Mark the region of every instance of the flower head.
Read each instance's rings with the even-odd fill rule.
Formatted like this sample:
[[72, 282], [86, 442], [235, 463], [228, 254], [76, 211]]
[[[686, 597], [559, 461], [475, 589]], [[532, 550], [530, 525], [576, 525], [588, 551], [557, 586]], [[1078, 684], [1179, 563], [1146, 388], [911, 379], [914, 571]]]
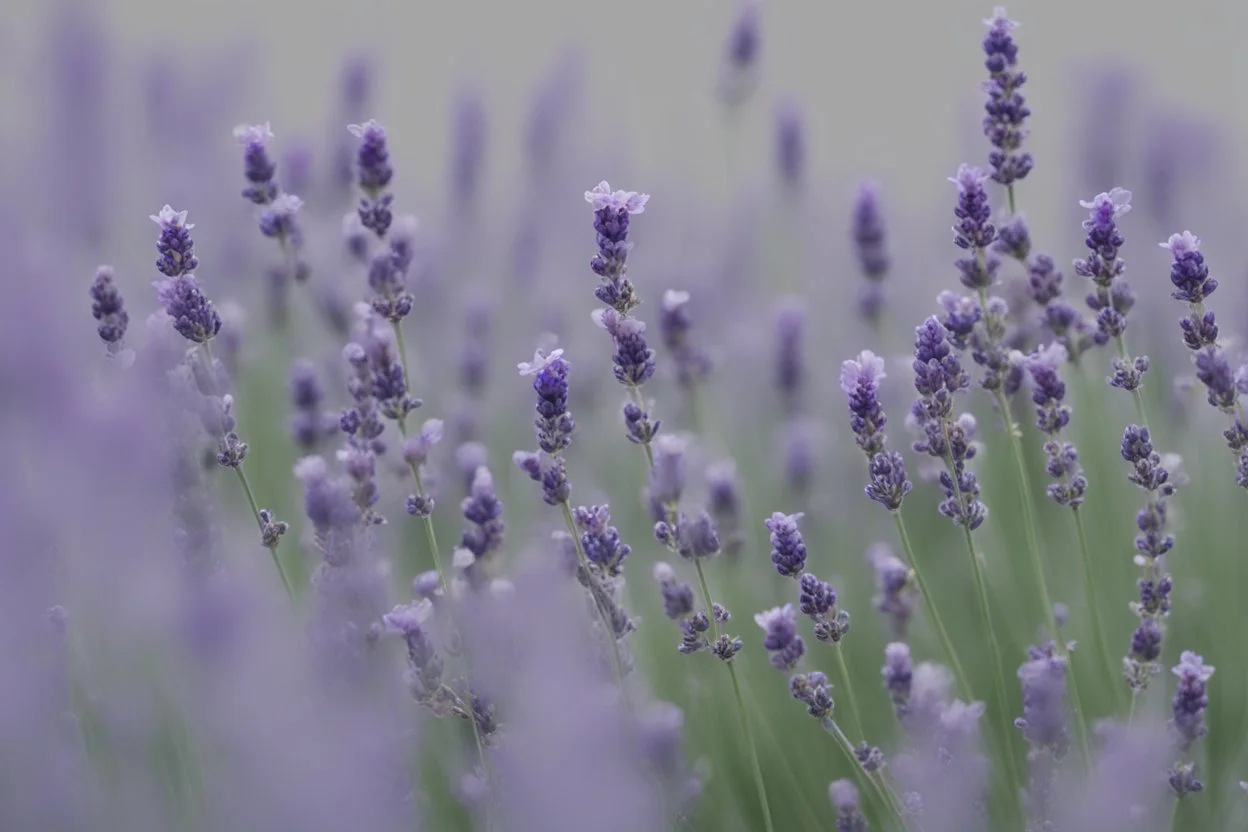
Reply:
[[776, 511], [769, 519], [765, 520], [765, 524], [770, 533], [771, 551], [771, 559], [777, 570], [782, 576], [796, 578], [802, 573], [805, 567], [807, 552], [802, 536], [797, 524], [798, 519], [804, 515], [800, 513], [789, 516]]
[[620, 190], [612, 190], [608, 182], [603, 180], [591, 190], [585, 192], [585, 200], [592, 205], [595, 211], [602, 211], [623, 212], [630, 215], [644, 213], [645, 207], [650, 197], [646, 194], [636, 192]]
[[119, 351], [128, 326], [129, 318], [123, 299], [114, 282], [114, 272], [110, 266], [100, 266], [96, 271], [90, 290], [93, 317], [98, 323], [97, 332], [111, 355]]
[[805, 652], [804, 644], [797, 632], [796, 612], [791, 604], [787, 604], [783, 607], [777, 607], [755, 615], [754, 620], [765, 632], [763, 645], [771, 654], [770, 661], [777, 669], [790, 670], [794, 668]]

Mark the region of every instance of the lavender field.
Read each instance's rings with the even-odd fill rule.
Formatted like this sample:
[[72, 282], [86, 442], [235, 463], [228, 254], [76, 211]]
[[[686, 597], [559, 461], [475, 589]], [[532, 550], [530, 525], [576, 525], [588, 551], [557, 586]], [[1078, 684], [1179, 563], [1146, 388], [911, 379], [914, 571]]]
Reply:
[[0, 830], [345, 830], [1086, 832], [1248, 829], [1248, 512], [1248, 257], [1234, 9], [1207, 3], [1163, 27], [1063, 3], [1006, 10], [959, 3], [852, 9], [842, 20], [811, 3], [567, 4], [304, 8], [158, 10], [145, 0], [23, 0], [0, 16], [0, 274], [0, 429], [10, 463], [0, 467]]

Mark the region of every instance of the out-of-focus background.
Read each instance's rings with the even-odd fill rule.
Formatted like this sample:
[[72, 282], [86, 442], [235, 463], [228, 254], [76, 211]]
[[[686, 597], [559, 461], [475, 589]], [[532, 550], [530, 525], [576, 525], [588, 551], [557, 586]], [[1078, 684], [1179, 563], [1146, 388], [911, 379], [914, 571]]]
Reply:
[[[523, 566], [550, 561], [549, 533], [560, 521], [511, 463], [512, 450], [533, 448], [531, 382], [512, 371], [537, 345], [567, 347], [578, 436], [568, 456], [576, 503], [607, 502], [632, 554], [624, 603], [640, 623], [629, 639], [640, 698], [672, 701], [684, 711], [680, 769], [703, 784], [681, 822], [698, 829], [761, 830], [748, 756], [718, 661], [675, 653], [681, 633], [666, 619], [649, 571], [663, 553], [639, 494], [646, 475], [640, 452], [623, 439], [609, 340], [593, 326], [592, 215], [581, 194], [600, 180], [652, 195], [644, 214], [634, 217], [630, 263], [661, 370], [648, 388], [667, 431], [700, 430], [690, 453], [689, 503], [706, 503], [706, 466], [732, 458], [742, 479], [744, 552], [710, 562], [711, 585], [747, 644], [739, 666], [779, 829], [831, 828], [827, 781], [852, 772], [766, 659], [753, 613], [795, 598], [769, 564], [764, 516], [804, 510], [811, 569], [836, 583], [855, 626], [845, 648], [868, 737], [891, 755], [901, 739], [878, 673], [890, 632], [874, 609], [870, 544], [895, 540], [886, 514], [861, 494], [865, 477], [837, 383], [840, 361], [868, 347], [887, 357], [890, 446], [907, 450], [911, 331], [957, 283], [950, 229], [958, 163], [985, 165], [981, 41], [991, 6], [966, 0], [846, 4], [776, 0], [759, 4], [758, 60], [738, 102], [724, 102], [726, 44], [741, 7], [727, 0], [354, 2], [5, 0], [0, 18], [0, 231], [5, 291], [0, 425], [25, 449], [12, 474], [12, 522], [28, 521], [9, 552], [55, 548], [55, 579], [11, 583], [39, 611], [100, 584], [94, 621], [155, 592], [135, 575], [161, 575], [166, 513], [131, 546], [125, 537], [163, 485], [153, 465], [77, 452], [119, 413], [90, 409], [116, 388], [90, 319], [86, 290], [97, 263], [115, 265], [137, 349], [157, 340], [144, 323], [155, 308], [152, 215], [165, 203], [191, 212], [203, 286], [228, 320], [222, 338], [259, 501], [293, 524], [281, 547], [302, 599], [319, 560], [293, 470], [288, 373], [296, 357], [314, 361], [334, 414], [347, 404], [341, 335], [323, 322], [324, 308], [365, 299], [364, 271], [344, 257], [340, 218], [354, 206], [348, 124], [375, 117], [388, 129], [397, 211], [419, 217], [418, 255], [408, 279], [417, 307], [405, 324], [419, 417], [445, 418], [447, 436], [429, 467], [440, 540], [459, 538], [469, 443], [480, 440], [506, 510], [508, 545], [500, 570], [520, 584], [520, 611], [541, 617]], [[1236, 364], [1248, 329], [1243, 193], [1247, 7], [1208, 0], [1174, 8], [1055, 0], [1013, 4], [1036, 168], [1016, 189], [1036, 245], [1067, 272], [1066, 294], [1078, 305], [1088, 285], [1068, 265], [1084, 252], [1081, 201], [1118, 184], [1136, 195], [1122, 223], [1129, 277], [1139, 297], [1128, 340], [1154, 360], [1145, 393], [1159, 451], [1181, 453], [1191, 482], [1171, 507], [1176, 588], [1164, 664], [1191, 648], [1213, 663], [1205, 796], [1188, 800], [1187, 828], [1241, 828], [1247, 662], [1241, 652], [1245, 518], [1217, 412], [1205, 405], [1179, 337], [1163, 241], [1172, 231], [1195, 230], [1222, 286], [1211, 301]], [[273, 728], [270, 716], [304, 691], [303, 665], [271, 667], [270, 656], [302, 642], [281, 607], [259, 605], [263, 642], [252, 646], [228, 690], [200, 692], [217, 710], [187, 717], [204, 738], [233, 725], [232, 751], [256, 758], [257, 784], [294, 736], [307, 766], [242, 801], [234, 829], [311, 821], [306, 788], [342, 763], [316, 754], [377, 724], [371, 711], [327, 725], [316, 705]], [[576, 675], [578, 654], [542, 656], [550, 676], [515, 694], [515, 733], [534, 749], [532, 769], [512, 745], [497, 751], [503, 784], [513, 774], [501, 829], [570, 829], [601, 821], [599, 805], [548, 817], [538, 804], [560, 800], [559, 776], [587, 795], [577, 776], [634, 740], [591, 730], [614, 713], [557, 674]], [[1122, 656], [1135, 624], [1134, 516], [1142, 501], [1116, 448], [1132, 397], [1102, 386], [1111, 355], [1101, 349], [1071, 372], [1074, 430], [1091, 483], [1086, 509], [1099, 601], [1114, 657]], [[1008, 665], [1022, 663], [1043, 619], [1024, 555], [1017, 481], [988, 396], [970, 393], [985, 449], [976, 462], [991, 515], [979, 538]], [[905, 509], [922, 558], [982, 697], [992, 678], [960, 537], [935, 511], [936, 491], [908, 453], [916, 488]], [[302, 197], [310, 283], [280, 286], [268, 275], [278, 257], [246, 201], [235, 124], [269, 122], [282, 186]], [[1047, 502], [1037, 508], [1052, 595], [1070, 606], [1077, 672], [1089, 716], [1124, 719], [1125, 695], [1082, 662], [1093, 645], [1073, 529], [1066, 514]], [[429, 718], [397, 756], [419, 757], [414, 801], [427, 829], [469, 828], [465, 731]], [[96, 708], [116, 770], [190, 770], [186, 739], [162, 722], [151, 759], [128, 746], [130, 679], [100, 658], [112, 688], [74, 690]], [[878, 182], [892, 260], [880, 330], [858, 315], [863, 281], [849, 235], [855, 188], [864, 178]], [[402, 505], [409, 486], [392, 457], [379, 461], [386, 604], [402, 603], [425, 542]], [[658, 326], [665, 289], [689, 289], [693, 339], [715, 362], [696, 415], [677, 384]], [[222, 519], [223, 559], [269, 602], [280, 594], [234, 482], [207, 471]], [[803, 402], [788, 411], [777, 389], [778, 316], [795, 305], [805, 311]], [[124, 792], [127, 828], [172, 828], [149, 793], [165, 786], [156, 778]], [[110, 658], [171, 613], [153, 601], [106, 639]], [[1024, 393], [1016, 403], [1036, 494], [1044, 489], [1041, 443]], [[207, 784], [170, 786], [178, 812], [242, 782], [198, 773]], [[1141, 725], [1167, 717], [1173, 680], [1164, 672], [1139, 708]], [[796, 123], [803, 150], [786, 174], [776, 144], [780, 125]], [[24, 689], [12, 698], [12, 737], [36, 742]], [[1090, 807], [1122, 783], [1102, 776], [1067, 802]], [[915, 658], [940, 658], [928, 624], [916, 613]], [[807, 665], [835, 675], [828, 647], [809, 638]], [[114, 483], [127, 502], [110, 515], [92, 500]], [[1165, 795], [1164, 769], [1146, 771], [1152, 810]], [[322, 801], [352, 807], [365, 793], [343, 785]], [[1113, 830], [1123, 803], [1087, 813]], [[642, 811], [608, 829], [654, 829]], [[486, 367], [484, 392], [467, 391], [470, 367]], [[534, 631], [548, 635], [577, 618], [574, 611]], [[1022, 714], [1011, 670], [1006, 713]], [[50, 466], [30, 431], [51, 447], [64, 459]], [[392, 704], [405, 731], [416, 705]], [[1008, 262], [1002, 278], [1020, 286], [1023, 270]], [[298, 716], [324, 728], [313, 744]], [[392, 828], [381, 810], [363, 828]], [[568, 717], [547, 707], [565, 695]], [[319, 448], [332, 461], [340, 436]], [[176, 656], [177, 640], [152, 636]]]

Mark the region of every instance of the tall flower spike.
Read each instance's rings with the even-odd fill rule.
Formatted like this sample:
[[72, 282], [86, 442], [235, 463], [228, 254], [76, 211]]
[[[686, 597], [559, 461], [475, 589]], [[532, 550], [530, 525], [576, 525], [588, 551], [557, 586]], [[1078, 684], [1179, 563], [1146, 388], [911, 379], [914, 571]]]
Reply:
[[789, 299], [781, 305], [776, 315], [776, 349], [774, 363], [775, 382], [785, 414], [790, 417], [795, 415], [800, 406], [807, 374], [804, 359], [803, 345], [805, 325], [804, 307], [795, 299]]
[[187, 222], [188, 211], [175, 211], [170, 205], [165, 205], [158, 213], [148, 217], [160, 227], [161, 231], [157, 244], [157, 250], [161, 257], [157, 261], [157, 268], [163, 275], [172, 278], [191, 273], [198, 267], [198, 261], [194, 253], [194, 244], [189, 232], [196, 226]]
[[999, 261], [987, 251], [996, 238], [996, 229], [991, 220], [991, 209], [983, 183], [989, 176], [978, 168], [962, 164], [954, 177], [948, 180], [958, 187], [958, 199], [954, 209], [955, 216], [958, 221], [953, 227], [955, 245], [970, 252], [972, 256], [957, 261], [962, 284], [972, 290], [986, 289], [994, 283]]
[[503, 508], [495, 490], [493, 478], [488, 468], [482, 465], [475, 473], [469, 495], [461, 501], [461, 513], [470, 525], [462, 532], [460, 545], [475, 557], [474, 567], [478, 567], [489, 561], [504, 543], [505, 523], [502, 516]]
[[103, 265], [97, 268], [90, 290], [93, 318], [98, 322], [97, 331], [106, 348], [109, 355], [116, 355], [121, 352], [129, 320], [123, 299], [114, 282], [114, 272], [112, 267]]
[[797, 193], [803, 185], [806, 163], [806, 146], [805, 127], [801, 110], [794, 101], [784, 100], [775, 109], [775, 161], [781, 182], [790, 193]]
[[244, 175], [250, 184], [241, 194], [247, 199], [257, 205], [271, 204], [280, 192], [275, 178], [277, 169], [268, 152], [268, 141], [274, 137], [269, 123], [251, 125], [239, 125], [234, 128], [233, 135], [243, 148], [244, 158]]
[[317, 375], [315, 366], [309, 361], [301, 359], [292, 366], [290, 377], [290, 393], [294, 414], [291, 421], [291, 433], [296, 444], [303, 453], [314, 453], [322, 441], [337, 430], [337, 422], [322, 409], [324, 393]]
[[1171, 670], [1179, 680], [1172, 702], [1172, 719], [1170, 723], [1178, 738], [1181, 749], [1186, 752], [1191, 745], [1206, 734], [1205, 713], [1209, 703], [1205, 685], [1216, 669], [1212, 666], [1205, 664], [1201, 656], [1189, 651], [1181, 653], [1180, 663]]
[[726, 104], [733, 106], [740, 104], [748, 98], [756, 83], [761, 42], [761, 29], [760, 11], [756, 0], [742, 0], [725, 45], [725, 51], [719, 84], [720, 94]]
[[[1002, 185], [1012, 189], [1014, 183], [1025, 178], [1034, 165], [1030, 154], [1020, 151], [1027, 134], [1024, 123], [1030, 111], [1020, 90], [1027, 80], [1025, 73], [1017, 69], [1017, 47], [1011, 33], [1019, 25], [1007, 18], [1004, 8], [997, 6], [992, 17], [984, 21], [989, 30], [984, 39], [985, 66], [991, 78], [982, 85], [987, 96], [983, 126], [984, 133], [994, 148], [988, 158], [994, 170], [992, 178]], [[1011, 190], [1011, 208], [1013, 208], [1013, 195]]]
[[1089, 210], [1089, 218], [1081, 223], [1087, 233], [1085, 244], [1089, 251], [1088, 257], [1073, 261], [1076, 274], [1090, 279], [1094, 285], [1093, 293], [1088, 296], [1087, 303], [1096, 315], [1097, 330], [1095, 342], [1102, 345], [1113, 339], [1121, 337], [1127, 326], [1127, 315], [1134, 303], [1134, 294], [1122, 276], [1126, 264], [1118, 255], [1124, 240], [1117, 226], [1117, 218], [1130, 211], [1131, 191], [1116, 187], [1087, 201], [1080, 201], [1080, 205]]
[[858, 187], [855, 198], [851, 233], [860, 267], [867, 282], [861, 291], [859, 299], [859, 312], [873, 325], [878, 325], [884, 301], [882, 285], [890, 266], [886, 245], [886, 232], [879, 204], [879, 189], [873, 182], [862, 182]]
[[883, 430], [887, 420], [879, 400], [879, 385], [886, 375], [884, 371], [884, 360], [870, 351], [864, 351], [855, 359], [844, 361], [841, 366], [840, 387], [847, 396], [851, 419], [850, 424], [860, 448], [870, 457], [883, 450], [885, 441]]
[[689, 333], [692, 327], [692, 321], [688, 308], [690, 297], [688, 292], [668, 289], [663, 295], [660, 312], [660, 330], [664, 345], [673, 358], [678, 383], [686, 390], [691, 390], [710, 373], [711, 367], [710, 357], [690, 342]]
[[876, 543], [868, 549], [867, 557], [875, 572], [877, 593], [873, 600], [875, 609], [889, 617], [895, 637], [905, 638], [917, 594], [913, 572], [906, 564], [894, 555], [886, 544]]
[[1088, 483], [1079, 464], [1077, 448], [1071, 443], [1060, 439], [1060, 434], [1069, 423], [1070, 409], [1064, 402], [1066, 388], [1059, 375], [1060, 368], [1068, 358], [1065, 347], [1055, 342], [1026, 357], [1023, 362], [1033, 381], [1032, 400], [1036, 407], [1036, 427], [1050, 436], [1043, 446], [1048, 460], [1046, 471], [1055, 481], [1047, 487], [1047, 495], [1060, 505], [1076, 508], [1082, 504]]
[[563, 356], [564, 350], [557, 349], [548, 354], [540, 350], [535, 353], [533, 363], [519, 363], [518, 368], [521, 375], [535, 377], [532, 385], [538, 399], [536, 407], [537, 415], [535, 422], [539, 447], [548, 454], [559, 454], [570, 445], [576, 425], [568, 409], [568, 374], [570, 366]]

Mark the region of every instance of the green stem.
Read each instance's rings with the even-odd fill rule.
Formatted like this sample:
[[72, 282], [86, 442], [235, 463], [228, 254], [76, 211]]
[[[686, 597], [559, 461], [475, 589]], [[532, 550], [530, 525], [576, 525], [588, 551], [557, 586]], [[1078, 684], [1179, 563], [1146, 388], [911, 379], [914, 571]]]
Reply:
[[[259, 508], [249, 481], [241, 465], [234, 468], [241, 483], [258, 526], [263, 530], [263, 522], [260, 517]], [[296, 596], [275, 544], [266, 547], [270, 553], [272, 561], [279, 575], [288, 596], [293, 603]]]
[[1081, 513], [1078, 506], [1073, 506], [1073, 513], [1083, 567], [1085, 582], [1085, 592], [1100, 662], [1108, 678], [1108, 682], [1111, 690], [1117, 690], [1116, 677], [1114, 670], [1114, 663], [1111, 658], [1101, 619], [1095, 586], [1093, 566], [1087, 542], [1086, 533]]
[[1169, 824], [1169, 829], [1173, 832], [1178, 832], [1179, 828], [1178, 821], [1180, 810], [1181, 800], [1177, 796], [1174, 801], [1174, 805], [1172, 811]]
[[1010, 215], [1014, 215], [1016, 212], [1016, 201], [1014, 185], [1011, 184], [1007, 186], [1007, 195]]
[[861, 740], [866, 740], [866, 734], [863, 728], [860, 712], [852, 686], [850, 674], [843, 653], [843, 642], [837, 642], [834, 646], [834, 650], [843, 680], [851, 718], [857, 735]]
[[[725, 662], [731, 677], [738, 714], [750, 756], [756, 788], [763, 813], [766, 832], [775, 832], [764, 781], [751, 726], [748, 717], [735, 667], [731, 659]], [[701, 591], [715, 640], [719, 640], [720, 635], [718, 622], [714, 614], [714, 604], [701, 559], [695, 557], [694, 564]]]
[[[998, 389], [994, 394], [1010, 443], [1020, 487], [1028, 554], [1037, 588], [1041, 597], [1044, 619], [1056, 651], [1070, 660], [1057, 623], [1048, 589], [1039, 548], [1034, 511], [1034, 498], [1032, 493], [1019, 431], [1009, 411], [1009, 405], [1003, 393]], [[1068, 677], [1076, 730], [1086, 764], [1093, 760], [1075, 674], [1072, 669]]]
[[1132, 724], [1135, 715], [1137, 702], [1139, 697], [1139, 692], [1132, 690], [1130, 693], [1130, 700], [1127, 719], [1127, 726], [1129, 729]]
[[[623, 663], [608, 612], [595, 592], [589, 591], [595, 603], [595, 607], [602, 624], [604, 635], [609, 642], [611, 659], [613, 672], [627, 708], [629, 701], [625, 687]], [[566, 500], [560, 504], [561, 511], [568, 533], [572, 537], [580, 566], [590, 577], [588, 560], [576, 529], [574, 519]]]
[[[1140, 426], [1147, 429], [1148, 425], [1144, 402], [1141, 391], [1138, 386], [1130, 392], [1132, 392], [1137, 416]], [[1116, 339], [1117, 348], [1120, 359], [1124, 362], [1130, 362], [1130, 357], [1125, 346], [1125, 338], [1120, 334]]]
[[974, 696], [967, 676], [958, 658], [951, 639], [937, 610], [933, 596], [920, 569], [903, 520], [898, 510], [890, 511], [897, 529], [899, 538], [910, 569], [914, 574], [929, 618], [937, 634], [947, 661], [954, 673], [958, 686], [960, 695], [970, 702]]
[[410, 378], [403, 334], [400, 324], [396, 321], [392, 321], [392, 326], [395, 336], [395, 343], [396, 349], [399, 354], [403, 375], [405, 388], [410, 395], [411, 387]]

